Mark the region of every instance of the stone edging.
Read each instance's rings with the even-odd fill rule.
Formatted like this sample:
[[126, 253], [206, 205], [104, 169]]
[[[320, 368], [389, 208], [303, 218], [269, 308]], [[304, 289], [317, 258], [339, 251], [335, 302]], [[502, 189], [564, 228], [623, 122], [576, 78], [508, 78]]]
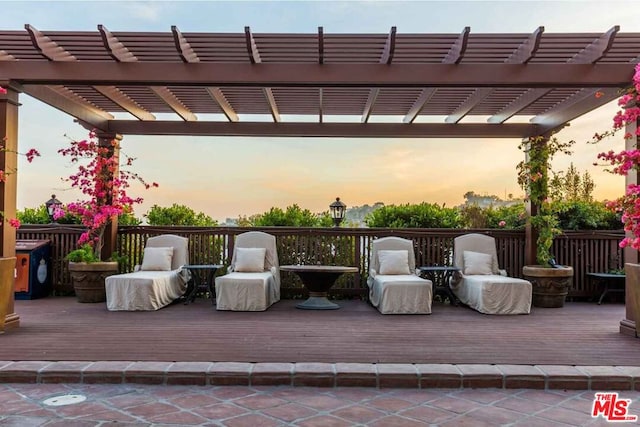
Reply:
[[55, 362], [47, 361], [0, 361], [0, 383], [68, 383], [117, 384], [124, 383], [182, 385], [242, 385], [246, 386], [271, 385], [330, 387], [417, 388], [421, 389], [436, 388], [570, 389], [575, 390], [631, 390], [640, 391], [640, 366], [576, 366], [554, 365], [408, 364], [324, 363], [252, 363], [230, 362], [158, 362], [102, 361], [94, 362], [72, 361]]

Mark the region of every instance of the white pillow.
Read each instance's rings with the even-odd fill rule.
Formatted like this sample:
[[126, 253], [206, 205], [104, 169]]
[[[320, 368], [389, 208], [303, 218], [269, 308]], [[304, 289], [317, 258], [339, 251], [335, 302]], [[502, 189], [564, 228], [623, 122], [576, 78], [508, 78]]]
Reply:
[[173, 247], [149, 247], [144, 249], [143, 261], [140, 270], [147, 271], [171, 271], [173, 252]]
[[408, 258], [408, 250], [378, 250], [379, 270], [379, 274], [384, 275], [406, 275], [410, 274]]
[[236, 248], [235, 271], [242, 272], [261, 272], [265, 271], [265, 264], [266, 248]]
[[492, 256], [488, 254], [476, 252], [468, 251], [463, 251], [464, 265], [464, 275], [489, 275], [493, 274], [492, 268], [493, 262]]

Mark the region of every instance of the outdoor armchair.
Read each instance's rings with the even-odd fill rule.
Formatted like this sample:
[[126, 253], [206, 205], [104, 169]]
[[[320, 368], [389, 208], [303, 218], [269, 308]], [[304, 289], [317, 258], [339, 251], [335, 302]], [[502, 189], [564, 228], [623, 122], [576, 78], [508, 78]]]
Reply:
[[430, 314], [432, 299], [432, 281], [418, 277], [415, 271], [415, 255], [412, 241], [397, 237], [385, 237], [373, 241], [373, 246], [370, 263], [370, 268], [367, 283], [370, 289], [369, 296], [371, 303], [383, 314]]
[[188, 239], [177, 235], [166, 234], [148, 238], [146, 244], [142, 264], [134, 266], [134, 272], [110, 276], [105, 279], [105, 284], [107, 303], [107, 308], [112, 311], [150, 311], [157, 310], [170, 304], [184, 294], [189, 280], [188, 271], [183, 270], [182, 266], [188, 264]]
[[489, 314], [529, 314], [532, 298], [532, 286], [529, 281], [517, 278], [508, 277], [506, 271], [499, 269], [495, 241], [493, 237], [476, 233], [472, 233], [454, 238], [454, 262], [461, 272], [455, 276], [451, 282], [452, 290], [462, 303], [482, 313]]
[[254, 231], [240, 234], [236, 237], [231, 264], [228, 269], [228, 273], [215, 279], [216, 301], [216, 310], [249, 311], [263, 311], [276, 302], [280, 300], [280, 275], [275, 236], [262, 232]]

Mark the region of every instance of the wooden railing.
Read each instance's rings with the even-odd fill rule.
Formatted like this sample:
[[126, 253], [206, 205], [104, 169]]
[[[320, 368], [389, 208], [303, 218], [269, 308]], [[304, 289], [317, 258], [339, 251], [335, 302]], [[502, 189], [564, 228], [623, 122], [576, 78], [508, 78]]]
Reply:
[[[499, 263], [511, 276], [520, 277], [524, 260], [524, 232], [507, 230], [414, 229], [334, 228], [303, 228], [281, 227], [248, 228], [230, 227], [177, 227], [121, 226], [118, 232], [116, 251], [128, 261], [120, 265], [122, 272], [131, 271], [134, 265], [141, 263], [144, 245], [148, 237], [168, 233], [189, 237], [189, 259], [192, 264], [214, 263], [228, 265], [233, 251], [234, 235], [251, 230], [260, 230], [275, 235], [280, 264], [325, 264], [358, 266], [358, 274], [345, 275], [339, 279], [332, 291], [336, 297], [367, 297], [366, 281], [372, 242], [376, 238], [394, 235], [414, 240], [417, 265], [452, 265], [453, 238], [473, 231], [493, 236], [496, 240]], [[623, 256], [618, 244], [623, 236], [622, 232], [598, 231], [583, 232], [568, 232], [556, 239], [553, 249], [559, 263], [574, 266], [575, 276], [570, 295], [576, 297], [592, 297], [596, 292], [584, 276], [587, 271], [607, 271], [613, 268], [622, 268]], [[66, 292], [71, 290], [67, 265], [63, 258], [68, 251], [74, 248], [78, 236], [82, 231], [82, 227], [57, 225], [45, 226], [31, 226], [25, 225], [18, 230], [18, 239], [48, 239], [52, 241], [53, 286], [55, 291]], [[296, 275], [282, 272], [282, 293], [285, 298], [303, 296], [303, 287]]]

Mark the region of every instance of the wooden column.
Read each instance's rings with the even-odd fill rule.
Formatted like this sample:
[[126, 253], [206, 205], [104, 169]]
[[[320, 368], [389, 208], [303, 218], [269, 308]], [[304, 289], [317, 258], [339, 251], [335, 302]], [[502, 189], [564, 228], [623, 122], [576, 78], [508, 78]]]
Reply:
[[[528, 218], [525, 228], [525, 265], [533, 265], [537, 264], [536, 257], [537, 259], [537, 246], [538, 232], [531, 227], [531, 222]], [[533, 203], [529, 198], [525, 205], [527, 215], [529, 219], [539, 213], [540, 205]], [[529, 162], [530, 157], [528, 150], [525, 154], [525, 162]], [[524, 142], [528, 141], [528, 139], [523, 141]], [[548, 141], [548, 137], [545, 141]]]
[[[0, 138], [4, 138], [4, 150], [0, 152], [0, 169], [5, 171], [6, 180], [0, 183], [0, 210], [5, 214], [1, 225], [0, 242], [0, 257], [4, 258], [15, 257], [16, 229], [8, 225], [7, 220], [16, 217], [17, 181], [18, 121], [18, 92], [5, 85], [1, 85], [7, 90], [7, 94], [0, 94]], [[12, 291], [8, 303], [7, 315], [5, 317], [5, 328], [19, 327], [19, 317], [14, 311], [14, 295]], [[9, 275], [10, 279], [13, 281], [13, 275]]]
[[[626, 272], [625, 295], [625, 318], [620, 321], [620, 332], [627, 335], [638, 336], [636, 329], [637, 327], [636, 322], [640, 317], [640, 307], [637, 306], [637, 299], [633, 297], [636, 293], [640, 293], [640, 284], [637, 279], [637, 275]], [[623, 250], [625, 263], [638, 264], [640, 259], [638, 250], [632, 248], [628, 246]], [[640, 184], [638, 173], [635, 169], [630, 169], [625, 178], [625, 193], [627, 185], [634, 184]], [[635, 136], [625, 140], [625, 150], [633, 150], [638, 148], [639, 138]], [[636, 129], [638, 128], [638, 122], [627, 124], [625, 128], [625, 133], [629, 133], [636, 136]], [[631, 233], [627, 232], [627, 236], [632, 237]]]
[[[102, 259], [106, 260], [112, 255], [116, 248], [116, 244], [118, 224], [117, 218], [115, 218], [106, 226], [103, 238], [103, 245], [101, 255]], [[97, 134], [100, 146], [109, 147], [109, 155], [114, 155], [117, 161], [116, 164], [119, 164], [119, 143], [122, 139], [122, 135], [111, 133], [105, 133], [98, 131]], [[111, 203], [118, 189], [114, 187], [113, 193], [107, 196], [106, 203]], [[109, 179], [113, 180], [113, 175], [117, 176], [119, 173], [119, 168], [116, 168]], [[112, 143], [115, 140], [118, 144], [114, 147]]]

